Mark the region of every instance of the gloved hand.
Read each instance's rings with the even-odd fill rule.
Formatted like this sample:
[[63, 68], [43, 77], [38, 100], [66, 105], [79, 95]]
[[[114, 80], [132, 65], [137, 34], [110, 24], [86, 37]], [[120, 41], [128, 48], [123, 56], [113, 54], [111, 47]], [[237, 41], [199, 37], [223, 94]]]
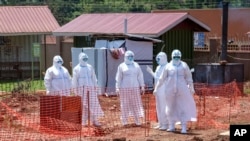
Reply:
[[72, 87], [70, 90], [70, 96], [75, 96], [74, 89]]
[[141, 87], [141, 93], [143, 96], [145, 92], [145, 88], [143, 87]]
[[50, 93], [51, 92], [47, 90], [46, 93], [46, 95], [49, 95]]
[[155, 95], [156, 97], [157, 92], [156, 88], [155, 90], [154, 88], [153, 95]]
[[192, 95], [196, 93], [195, 92], [194, 88], [193, 83], [190, 83], [189, 86], [190, 91]]
[[75, 88], [71, 88], [70, 91], [72, 96], [77, 96], [77, 89]]
[[118, 88], [116, 88], [116, 95], [119, 96], [119, 92], [120, 93]]

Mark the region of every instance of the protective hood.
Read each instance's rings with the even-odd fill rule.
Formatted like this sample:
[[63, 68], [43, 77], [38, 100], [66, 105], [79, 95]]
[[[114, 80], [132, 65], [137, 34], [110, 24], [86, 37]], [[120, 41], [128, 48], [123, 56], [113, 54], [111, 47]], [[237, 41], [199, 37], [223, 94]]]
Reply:
[[179, 65], [181, 61], [181, 52], [177, 49], [176, 49], [172, 51], [172, 56], [171, 54], [172, 58], [172, 61], [174, 65]]
[[167, 64], [167, 56], [165, 52], [159, 52], [156, 57], [156, 63], [157, 61], [158, 65], [162, 65], [160, 66]]
[[131, 51], [129, 50], [125, 52], [124, 60], [125, 64], [129, 64], [128, 65], [133, 63], [134, 61], [134, 53]]
[[64, 63], [62, 58], [60, 57], [62, 56], [57, 55], [55, 57], [54, 55], [53, 62], [53, 66], [57, 67], [55, 68], [60, 68], [62, 65]]
[[87, 66], [88, 56], [88, 55], [82, 52], [82, 53], [79, 54], [79, 62], [81, 66]]

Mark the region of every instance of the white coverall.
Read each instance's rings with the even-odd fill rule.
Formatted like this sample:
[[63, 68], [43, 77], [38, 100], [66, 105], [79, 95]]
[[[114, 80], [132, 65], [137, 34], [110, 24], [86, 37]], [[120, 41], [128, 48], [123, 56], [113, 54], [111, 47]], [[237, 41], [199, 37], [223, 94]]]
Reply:
[[[167, 99], [165, 91], [165, 85], [161, 85], [158, 89], [156, 95], [155, 94], [156, 102], [156, 109], [158, 121], [159, 125], [155, 128], [161, 129], [159, 130], [166, 130], [167, 128], [168, 122], [165, 110], [166, 108]], [[151, 68], [147, 67], [147, 71], [154, 77], [155, 83], [155, 85], [158, 81], [168, 62], [167, 61], [167, 56], [165, 52], [159, 52], [156, 57], [156, 60], [158, 65], [154, 73]]]
[[167, 101], [166, 112], [168, 119], [169, 123], [169, 127], [168, 131], [174, 131], [175, 129], [175, 122], [180, 120], [182, 125], [182, 129], [181, 133], [186, 133], [186, 125], [187, 121], [196, 121], [196, 105], [193, 96], [194, 92], [192, 75], [190, 70], [187, 64], [184, 62], [180, 60], [181, 56], [181, 54], [179, 50], [174, 50], [172, 53], [172, 59], [170, 63], [168, 63], [164, 71], [156, 85], [154, 92], [154, 93], [158, 93], [158, 91], [161, 85], [165, 84], [166, 86], [165, 92], [167, 95]]
[[71, 81], [71, 77], [68, 71], [65, 67], [62, 66], [63, 62], [63, 60], [59, 55], [55, 55], [53, 59], [53, 65], [47, 69], [45, 75], [44, 79], [44, 83], [47, 93], [47, 94], [51, 95], [55, 95], [68, 96], [70, 95]]
[[141, 98], [141, 93], [144, 93], [144, 87], [145, 85], [142, 71], [138, 63], [134, 62], [133, 57], [134, 59], [134, 54], [133, 52], [129, 50], [125, 52], [124, 62], [119, 65], [117, 70], [116, 77], [116, 92], [119, 93], [120, 99], [121, 117], [122, 123], [123, 125], [127, 125], [128, 120], [127, 122], [129, 116], [133, 116], [135, 120], [136, 125], [141, 125], [140, 121], [140, 117], [144, 117], [144, 111]]
[[[88, 112], [90, 112], [90, 120], [93, 124], [94, 125], [99, 126], [100, 124], [97, 119], [98, 119], [98, 117], [105, 115], [100, 105], [97, 92], [97, 80], [94, 69], [93, 68], [90, 64], [87, 63], [88, 58], [87, 54], [83, 53], [80, 53], [79, 56], [79, 64], [73, 68], [72, 86], [76, 94], [82, 97], [83, 107], [83, 111], [82, 124], [85, 125], [86, 125], [86, 121], [88, 120]], [[89, 90], [89, 111], [88, 108], [88, 98], [87, 94]]]

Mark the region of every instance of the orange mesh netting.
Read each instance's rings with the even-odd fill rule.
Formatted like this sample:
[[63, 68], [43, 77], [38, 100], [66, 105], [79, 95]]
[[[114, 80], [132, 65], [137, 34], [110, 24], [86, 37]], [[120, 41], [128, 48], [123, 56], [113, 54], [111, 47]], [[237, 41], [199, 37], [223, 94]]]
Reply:
[[[59, 96], [59, 94], [63, 94], [64, 91], [58, 92], [53, 95], [40, 95], [31, 92], [10, 94], [2, 98], [0, 102], [0, 110], [1, 114], [0, 119], [0, 138], [3, 140], [44, 140], [48, 139], [61, 140], [65, 139], [70, 140], [80, 140], [81, 138], [100, 137], [106, 137], [137, 136], [148, 136], [151, 128], [151, 125], [157, 121], [155, 106], [155, 98], [149, 90], [143, 95], [141, 95], [141, 101], [134, 101], [134, 94], [138, 93], [139, 89], [133, 88], [120, 90], [128, 100], [127, 103], [136, 109], [133, 112], [142, 116], [138, 119], [141, 124], [139, 127], [135, 123], [135, 118], [131, 116], [130, 109], [123, 109], [127, 116], [127, 125], [123, 127], [123, 123], [121, 119], [121, 104], [120, 100], [122, 95], [116, 96], [115, 88], [95, 88], [80, 88], [71, 90], [71, 96]], [[211, 128], [222, 129], [228, 129], [230, 123], [234, 122], [239, 109], [240, 108], [237, 100], [242, 93], [239, 89], [239, 84], [232, 82], [226, 84], [216, 85], [198, 84], [194, 84], [196, 93], [194, 96], [196, 103], [198, 120], [194, 125], [193, 123], [195, 129], [207, 129]], [[91, 113], [101, 114], [98, 108], [98, 103], [99, 103], [104, 115], [97, 118], [101, 126], [96, 127], [91, 119]], [[83, 113], [88, 113], [88, 118], [84, 126], [82, 125]], [[82, 99], [82, 93], [87, 93], [87, 100]], [[97, 95], [98, 100], [93, 100], [93, 94], [99, 94]], [[141, 108], [139, 103], [143, 104]]]
[[201, 84], [194, 84], [196, 93], [195, 98], [198, 114], [197, 128], [202, 129], [209, 129], [213, 128], [218, 129], [228, 129], [229, 127], [230, 121], [230, 117], [236, 114], [238, 109], [237, 99], [241, 94], [237, 84], [234, 82], [230, 82], [232, 83], [222, 84], [213, 85]]

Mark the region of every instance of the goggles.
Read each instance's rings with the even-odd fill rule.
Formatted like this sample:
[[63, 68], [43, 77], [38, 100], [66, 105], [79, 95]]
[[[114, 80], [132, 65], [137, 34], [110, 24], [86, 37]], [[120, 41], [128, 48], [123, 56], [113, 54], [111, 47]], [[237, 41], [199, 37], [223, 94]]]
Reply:
[[173, 59], [180, 59], [182, 57], [178, 56], [174, 56]]
[[159, 62], [160, 60], [160, 58], [156, 58], [156, 61]]
[[131, 60], [135, 57], [133, 56], [127, 56], [128, 59]]
[[87, 58], [86, 58], [81, 59], [85, 62], [89, 59]]
[[62, 61], [61, 60], [57, 61], [58, 65], [59, 63], [62, 64]]

